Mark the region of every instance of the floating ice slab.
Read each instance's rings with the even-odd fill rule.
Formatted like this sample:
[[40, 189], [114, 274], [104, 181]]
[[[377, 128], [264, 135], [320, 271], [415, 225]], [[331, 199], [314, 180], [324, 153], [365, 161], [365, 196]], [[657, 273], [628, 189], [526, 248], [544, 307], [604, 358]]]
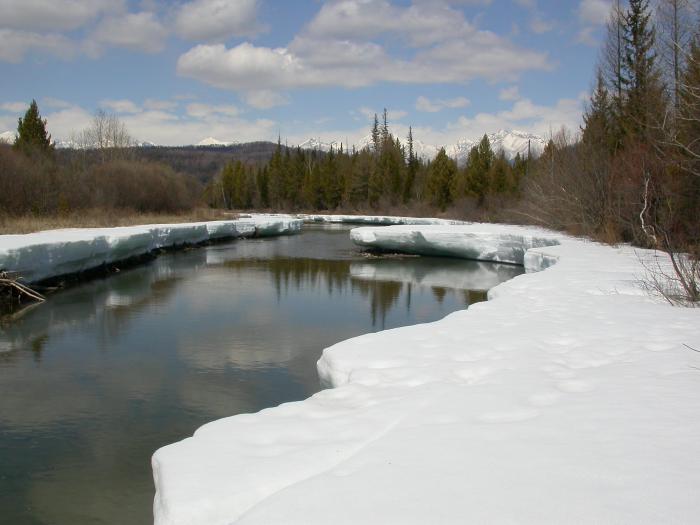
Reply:
[[450, 315], [441, 321], [364, 335], [326, 348], [317, 366], [321, 376], [335, 386], [304, 401], [219, 420], [199, 428], [193, 437], [157, 450], [152, 460], [157, 493], [153, 506], [158, 525], [202, 524], [511, 523], [693, 523], [700, 515], [700, 456], [694, 452], [700, 431], [700, 355], [682, 345], [700, 348], [700, 310], [671, 307], [641, 291], [638, 280], [645, 273], [639, 261], [652, 253], [599, 245], [536, 229], [475, 224], [464, 226], [402, 226], [353, 230], [353, 238], [363, 244], [388, 249], [524, 263], [530, 272], [491, 289], [491, 300]]
[[164, 224], [111, 228], [67, 229], [46, 231], [23, 235], [0, 235], [0, 269], [19, 273], [27, 282], [36, 282], [52, 277], [80, 272], [147, 254], [155, 250], [187, 244], [198, 244], [212, 240], [227, 238], [274, 235], [299, 232], [303, 221], [289, 216], [278, 215], [274, 216], [253, 216], [238, 220], [175, 224]]

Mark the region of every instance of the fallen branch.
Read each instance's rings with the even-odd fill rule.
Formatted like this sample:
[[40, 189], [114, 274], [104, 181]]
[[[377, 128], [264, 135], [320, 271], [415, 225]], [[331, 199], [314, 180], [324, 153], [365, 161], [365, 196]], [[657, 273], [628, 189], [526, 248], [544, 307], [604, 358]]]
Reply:
[[38, 302], [43, 302], [46, 300], [44, 296], [32, 289], [30, 287], [19, 282], [19, 278], [11, 278], [7, 272], [0, 272], [0, 290], [4, 289], [9, 290], [11, 296], [14, 291], [18, 297], [26, 296]]

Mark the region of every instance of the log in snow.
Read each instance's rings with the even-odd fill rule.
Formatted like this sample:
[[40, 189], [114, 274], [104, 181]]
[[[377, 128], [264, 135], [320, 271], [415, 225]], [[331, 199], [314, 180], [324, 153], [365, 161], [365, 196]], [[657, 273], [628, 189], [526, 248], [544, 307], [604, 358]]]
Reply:
[[463, 226], [405, 226], [353, 229], [355, 242], [376, 247], [522, 263], [529, 272], [491, 289], [490, 300], [432, 323], [369, 334], [341, 342], [325, 350], [317, 366], [322, 378], [335, 386], [304, 401], [216, 421], [199, 428], [193, 437], [157, 450], [152, 461], [157, 492], [154, 505], [156, 524], [186, 524], [529, 523], [692, 523], [700, 516], [700, 455], [696, 454], [700, 425], [700, 353], [689, 351], [684, 344], [700, 348], [700, 309], [674, 308], [644, 293], [637, 280], [645, 273], [638, 257], [651, 258], [655, 254], [626, 247], [609, 247], [529, 228], [474, 224]]
[[20, 275], [27, 282], [35, 282], [58, 276], [77, 273], [114, 263], [149, 254], [155, 250], [230, 238], [275, 235], [299, 232], [303, 221], [289, 216], [252, 216], [245, 219], [192, 223], [147, 225], [111, 228], [88, 228], [53, 230], [21, 235], [0, 235], [0, 269]]

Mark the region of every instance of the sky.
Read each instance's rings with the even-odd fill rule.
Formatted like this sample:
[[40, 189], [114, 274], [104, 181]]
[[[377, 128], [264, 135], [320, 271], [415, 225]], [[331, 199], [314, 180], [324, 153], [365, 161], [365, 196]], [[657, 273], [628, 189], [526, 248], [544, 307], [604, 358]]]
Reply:
[[592, 82], [611, 0], [199, 0], [166, 2], [155, 0], [0, 0], [0, 132], [13, 130], [31, 100], [35, 99], [54, 139], [66, 140], [86, 127], [97, 109], [118, 115], [134, 139], [164, 145], [194, 144], [209, 136], [224, 141], [278, 140], [296, 145], [310, 138], [356, 143], [368, 133], [375, 113], [388, 109], [390, 129], [403, 138], [411, 125], [415, 138], [427, 144], [447, 145], [502, 129], [515, 129], [547, 136], [564, 126], [576, 133]]

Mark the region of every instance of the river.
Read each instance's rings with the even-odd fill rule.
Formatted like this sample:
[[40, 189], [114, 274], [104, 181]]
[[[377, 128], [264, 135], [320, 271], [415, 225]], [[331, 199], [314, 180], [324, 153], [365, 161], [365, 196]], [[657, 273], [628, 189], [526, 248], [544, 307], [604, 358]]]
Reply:
[[487, 288], [522, 273], [522, 267], [426, 257], [367, 257], [349, 241], [348, 226], [307, 226], [300, 235], [238, 241], [164, 255], [147, 264], [65, 289], [17, 319], [0, 321], [0, 522], [11, 524], [144, 524], [152, 522], [153, 485], [149, 458], [157, 448], [191, 435], [198, 427], [211, 420], [306, 398], [321, 389], [315, 365], [323, 349], [341, 340], [372, 331], [435, 320], [484, 299]]

